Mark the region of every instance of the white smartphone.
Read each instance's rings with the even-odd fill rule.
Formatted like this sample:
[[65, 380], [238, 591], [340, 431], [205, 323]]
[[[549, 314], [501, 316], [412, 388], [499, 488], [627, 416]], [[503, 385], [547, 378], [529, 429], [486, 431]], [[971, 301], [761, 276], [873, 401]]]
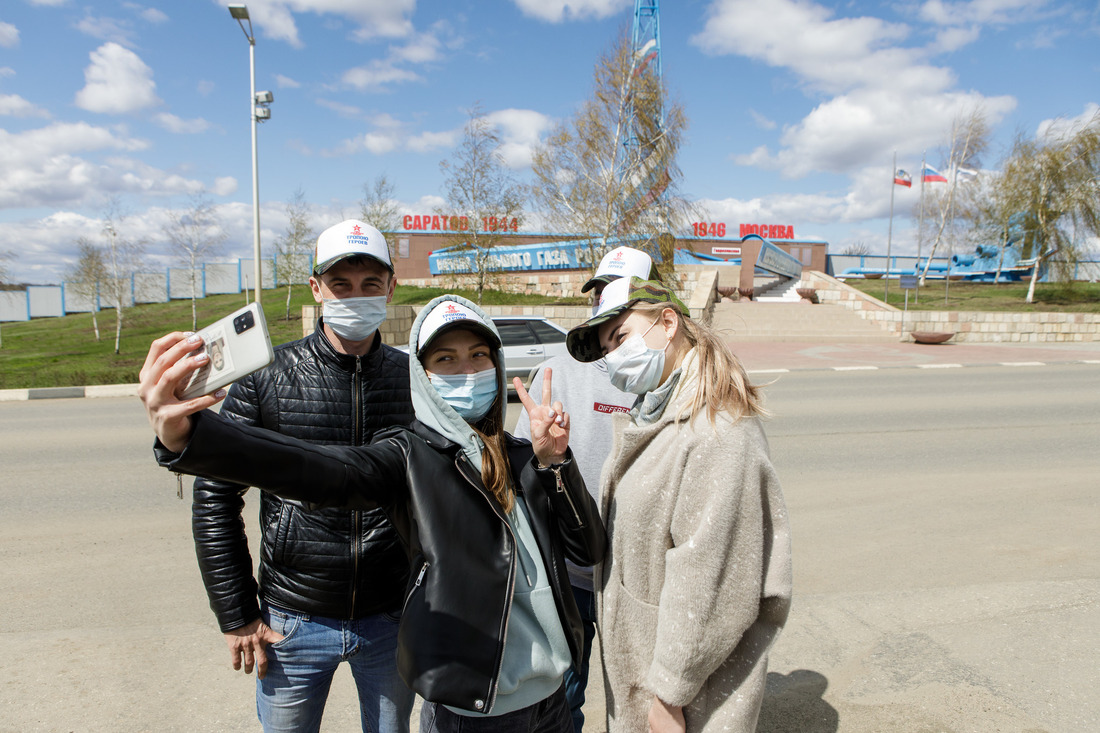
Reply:
[[203, 348], [192, 352], [192, 356], [203, 350], [210, 356], [209, 362], [193, 373], [192, 378], [181, 393], [182, 399], [189, 399], [210, 393], [267, 365], [273, 360], [273, 352], [263, 311], [256, 303], [251, 303], [198, 332], [204, 343]]

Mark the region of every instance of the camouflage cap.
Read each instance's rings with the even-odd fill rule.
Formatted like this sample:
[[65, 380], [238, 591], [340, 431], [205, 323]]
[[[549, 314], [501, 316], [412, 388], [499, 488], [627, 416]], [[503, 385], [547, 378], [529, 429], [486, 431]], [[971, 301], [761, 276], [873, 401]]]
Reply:
[[638, 303], [665, 304], [679, 311], [682, 315], [690, 317], [689, 310], [673, 292], [658, 282], [634, 277], [624, 277], [613, 281], [604, 288], [595, 314], [590, 319], [568, 331], [566, 342], [568, 351], [574, 359], [583, 362], [591, 362], [602, 358], [604, 354], [599, 342], [599, 327]]

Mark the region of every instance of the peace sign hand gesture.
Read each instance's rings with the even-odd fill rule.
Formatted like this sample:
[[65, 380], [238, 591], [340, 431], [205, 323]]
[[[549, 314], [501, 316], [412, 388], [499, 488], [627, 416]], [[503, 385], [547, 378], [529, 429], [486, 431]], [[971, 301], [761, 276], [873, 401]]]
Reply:
[[518, 396], [529, 417], [532, 447], [540, 465], [545, 466], [563, 462], [568, 446], [570, 428], [569, 417], [559, 400], [551, 404], [552, 388], [552, 369], [547, 368], [544, 373], [541, 405], [535, 402], [523, 386], [519, 378], [514, 378], [513, 382]]

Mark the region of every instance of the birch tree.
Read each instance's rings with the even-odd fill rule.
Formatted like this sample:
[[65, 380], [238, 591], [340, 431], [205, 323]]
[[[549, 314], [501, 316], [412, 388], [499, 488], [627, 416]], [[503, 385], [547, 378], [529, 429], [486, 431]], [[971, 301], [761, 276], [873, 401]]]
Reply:
[[535, 180], [530, 197], [551, 228], [585, 236], [589, 241], [587, 260], [593, 270], [602, 256], [618, 239], [637, 238], [632, 245], [658, 255], [663, 235], [683, 236], [692, 217], [698, 215], [678, 191], [683, 176], [675, 162], [688, 124], [682, 105], [672, 100], [655, 70], [634, 56], [629, 35], [623, 32], [616, 43], [598, 60], [593, 75], [593, 90], [571, 119], [556, 126], [534, 153], [532, 167]]
[[119, 354], [124, 315], [133, 302], [132, 276], [139, 267], [144, 249], [144, 242], [127, 237], [125, 228], [126, 224], [125, 216], [119, 213], [117, 208], [113, 205], [105, 218], [102, 231], [106, 241], [104, 252], [107, 271], [106, 290], [109, 299], [116, 311], [114, 354]]
[[383, 172], [371, 182], [363, 185], [364, 196], [360, 203], [360, 219], [365, 223], [372, 225], [381, 232], [387, 241], [391, 262], [395, 262], [397, 257], [395, 232], [400, 228], [400, 210], [395, 197], [395, 187]]
[[[0, 252], [0, 286], [4, 286], [8, 284], [8, 277], [7, 262], [15, 256], [10, 252]], [[0, 329], [0, 349], [3, 345], [2, 336], [2, 329]]]
[[197, 330], [197, 301], [199, 294], [200, 276], [200, 265], [217, 253], [226, 237], [213, 205], [205, 195], [201, 194], [191, 198], [189, 209], [181, 210], [173, 210], [168, 213], [169, 223], [162, 228], [169, 241], [170, 249], [178, 262], [188, 269], [188, 281], [190, 286], [192, 318], [192, 330]]
[[977, 170], [980, 166], [981, 156], [989, 145], [990, 128], [984, 109], [977, 107], [956, 117], [952, 124], [943, 170], [947, 171], [946, 191], [932, 196], [931, 207], [933, 215], [930, 220], [934, 235], [932, 247], [920, 276], [920, 285], [925, 286], [929, 267], [939, 248], [944, 241], [948, 225], [954, 221], [957, 189], [959, 184], [958, 170], [963, 169]]
[[1058, 255], [1058, 262], [1064, 269], [1058, 275], [1065, 278], [1084, 250], [1086, 239], [1100, 234], [1100, 112], [1081, 122], [1057, 121], [1033, 139], [1018, 139], [1004, 167], [1004, 175], [1012, 184], [1021, 207], [1024, 235], [1022, 255], [1034, 262], [1025, 302], [1032, 303], [1041, 267]]
[[78, 260], [65, 277], [66, 286], [79, 297], [90, 303], [93, 329], [96, 343], [101, 340], [98, 318], [99, 305], [98, 300], [101, 289], [107, 284], [108, 272], [103, 249], [85, 237], [81, 237], [77, 240], [78, 252]]
[[285, 320], [289, 321], [293, 283], [307, 283], [311, 273], [313, 248], [316, 235], [310, 224], [311, 208], [302, 189], [298, 189], [287, 202], [285, 210], [288, 218], [287, 228], [275, 242], [276, 258], [276, 281], [286, 281]]
[[476, 295], [479, 304], [493, 273], [501, 268], [492, 250], [504, 239], [507, 232], [516, 230], [522, 225], [524, 190], [509, 171], [500, 152], [501, 141], [497, 130], [484, 116], [480, 107], [476, 105], [469, 112], [462, 139], [449, 160], [441, 161], [440, 167], [445, 177], [444, 186], [446, 208], [438, 212], [457, 224], [448, 228], [451, 233], [447, 238], [452, 245], [468, 253], [475, 279]]

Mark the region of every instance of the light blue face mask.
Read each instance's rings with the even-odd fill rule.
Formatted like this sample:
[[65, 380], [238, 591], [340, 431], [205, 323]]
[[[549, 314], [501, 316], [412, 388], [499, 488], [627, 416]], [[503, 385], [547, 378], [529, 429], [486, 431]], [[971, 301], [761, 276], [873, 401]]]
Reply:
[[496, 398], [498, 389], [497, 371], [494, 366], [484, 370], [470, 374], [449, 375], [430, 373], [428, 379], [443, 399], [468, 423], [476, 422], [486, 415]]
[[322, 316], [324, 321], [338, 336], [349, 341], [362, 341], [371, 336], [386, 319], [387, 296], [366, 296], [338, 299], [323, 299]]

